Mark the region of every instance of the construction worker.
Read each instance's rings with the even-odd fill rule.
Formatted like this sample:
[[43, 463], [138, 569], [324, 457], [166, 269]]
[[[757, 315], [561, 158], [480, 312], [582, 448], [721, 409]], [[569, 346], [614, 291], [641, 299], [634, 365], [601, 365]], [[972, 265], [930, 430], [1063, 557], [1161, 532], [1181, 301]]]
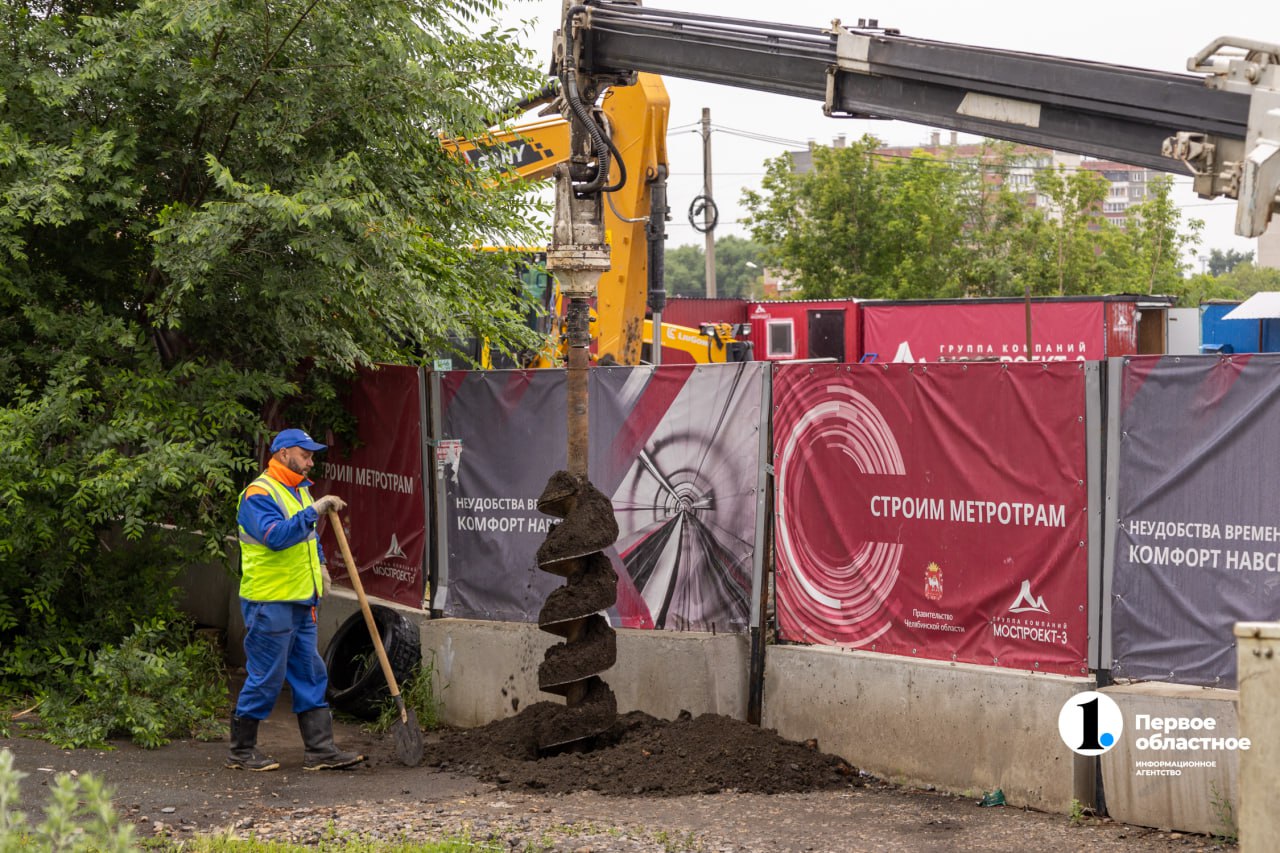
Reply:
[[297, 714], [304, 747], [304, 770], [336, 769], [354, 766], [364, 760], [364, 756], [338, 749], [334, 743], [332, 715], [325, 699], [328, 676], [317, 646], [316, 606], [325, 590], [326, 570], [316, 531], [317, 519], [331, 511], [341, 511], [347, 505], [338, 497], [331, 494], [313, 502], [309, 491], [313, 454], [327, 449], [300, 429], [285, 429], [276, 435], [270, 447], [272, 455], [268, 468], [240, 494], [238, 518], [242, 573], [239, 592], [245, 627], [244, 647], [247, 674], [231, 720], [231, 743], [226, 767], [262, 771], [278, 769], [280, 763], [256, 749], [259, 722], [270, 715], [286, 678], [291, 686], [293, 712]]

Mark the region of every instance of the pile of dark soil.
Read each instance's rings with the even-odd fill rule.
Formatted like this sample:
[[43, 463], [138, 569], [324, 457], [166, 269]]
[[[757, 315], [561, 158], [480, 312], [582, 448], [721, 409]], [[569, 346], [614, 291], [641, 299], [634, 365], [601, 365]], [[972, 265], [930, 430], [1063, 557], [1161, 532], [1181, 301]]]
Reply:
[[473, 729], [447, 733], [439, 742], [427, 744], [424, 762], [433, 767], [472, 775], [505, 788], [556, 793], [590, 790], [609, 795], [673, 796], [728, 791], [768, 794], [820, 790], [863, 785], [859, 772], [839, 757], [819, 752], [814, 741], [802, 744], [780, 738], [775, 732], [719, 715], [707, 714], [695, 717], [684, 711], [675, 721], [663, 721], [639, 711], [621, 715], [607, 732], [598, 736], [595, 750], [537, 758], [535, 735], [545, 717], [554, 716], [564, 707], [550, 702], [538, 702], [517, 715]]

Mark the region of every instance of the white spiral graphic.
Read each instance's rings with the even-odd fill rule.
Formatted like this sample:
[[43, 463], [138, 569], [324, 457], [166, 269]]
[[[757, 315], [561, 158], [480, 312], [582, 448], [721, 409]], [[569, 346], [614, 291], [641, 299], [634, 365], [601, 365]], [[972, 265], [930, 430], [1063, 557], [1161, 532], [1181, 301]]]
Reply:
[[811, 493], [802, 494], [805, 484], [823, 479], [812, 475], [818, 467], [831, 464], [830, 454], [839, 454], [865, 474], [905, 476], [905, 465], [899, 445], [883, 415], [867, 397], [847, 385], [849, 373], [840, 374], [840, 381], [799, 375], [799, 371], [782, 369], [775, 380], [785, 404], [780, 405], [776, 423], [782, 430], [775, 443], [779, 506], [777, 526], [779, 624], [788, 639], [860, 647], [868, 644], [892, 628], [892, 619], [882, 611], [898, 577], [903, 545], [896, 542], [862, 541], [843, 554], [824, 553], [802, 533], [799, 517], [828, 504]]

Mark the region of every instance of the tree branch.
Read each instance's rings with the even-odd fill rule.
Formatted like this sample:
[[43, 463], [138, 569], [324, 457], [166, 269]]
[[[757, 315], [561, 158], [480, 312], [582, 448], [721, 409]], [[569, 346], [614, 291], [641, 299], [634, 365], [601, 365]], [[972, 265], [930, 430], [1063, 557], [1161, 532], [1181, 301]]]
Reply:
[[[250, 86], [242, 95], [225, 132], [217, 157], [221, 163], [239, 119], [245, 105], [257, 90], [274, 59], [289, 41], [293, 35], [319, 4], [321, 0], [311, 0], [308, 6], [298, 17], [276, 46], [264, 59]], [[209, 183], [206, 181], [196, 202], [196, 207], [202, 202]]]

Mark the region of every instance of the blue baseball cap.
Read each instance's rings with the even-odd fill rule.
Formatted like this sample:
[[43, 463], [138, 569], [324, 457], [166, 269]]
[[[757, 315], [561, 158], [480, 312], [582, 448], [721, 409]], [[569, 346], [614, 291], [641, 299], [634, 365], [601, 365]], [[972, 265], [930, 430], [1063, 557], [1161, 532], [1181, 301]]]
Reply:
[[296, 446], [312, 452], [327, 450], [327, 446], [314, 441], [311, 436], [302, 429], [292, 428], [283, 430], [276, 435], [269, 450], [273, 453], [283, 449]]

